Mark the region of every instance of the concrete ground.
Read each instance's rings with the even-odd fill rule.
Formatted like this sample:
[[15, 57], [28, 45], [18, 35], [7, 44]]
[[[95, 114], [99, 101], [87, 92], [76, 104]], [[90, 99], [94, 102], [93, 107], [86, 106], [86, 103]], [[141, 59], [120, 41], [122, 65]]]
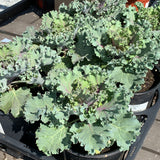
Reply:
[[[4, 39], [5, 38], [11, 39], [16, 36], [20, 36], [26, 29], [26, 27], [30, 26], [34, 26], [37, 30], [38, 29], [41, 23], [41, 19], [37, 10], [35, 10], [35, 8], [31, 6], [25, 11], [21, 13], [17, 16], [7, 21], [5, 21], [5, 23], [0, 24], [0, 41]], [[135, 159], [136, 160], [160, 160], [160, 111], [159, 111], [153, 125], [152, 126], [142, 146]], [[0, 160], [23, 160], [21, 159], [17, 159], [9, 155], [4, 152], [0, 151]]]
[[159, 111], [156, 118], [145, 139], [141, 149], [138, 153], [135, 159], [136, 160], [160, 160], [160, 111]]

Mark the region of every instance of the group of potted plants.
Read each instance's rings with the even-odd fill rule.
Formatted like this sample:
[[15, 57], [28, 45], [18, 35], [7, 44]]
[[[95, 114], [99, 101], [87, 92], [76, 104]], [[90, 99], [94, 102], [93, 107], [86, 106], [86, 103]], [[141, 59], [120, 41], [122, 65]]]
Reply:
[[[146, 9], [141, 2], [136, 3], [138, 10], [134, 7], [130, 6], [126, 7], [127, 0], [99, 0], [93, 1], [87, 0], [81, 1], [75, 0], [67, 6], [63, 4], [60, 6], [58, 11], [52, 11], [44, 14], [41, 27], [39, 31], [30, 28], [24, 33], [22, 37], [17, 37], [13, 41], [6, 45], [1, 45], [0, 52], [0, 109], [6, 114], [11, 113], [14, 117], [18, 117], [22, 116], [28, 123], [33, 123], [38, 122], [40, 125], [36, 132], [36, 143], [40, 151], [42, 151], [48, 156], [61, 153], [66, 150], [67, 159], [106, 159], [111, 158], [115, 160], [122, 159], [124, 151], [129, 150], [130, 145], [135, 141], [140, 132], [142, 124], [137, 119], [130, 104], [131, 100], [136, 92], [140, 91], [145, 82], [144, 79], [149, 71], [150, 73], [160, 58], [160, 33], [159, 29], [160, 6], [151, 7]], [[107, 153], [115, 148], [115, 155]], [[78, 155], [77, 150], [80, 152]]]

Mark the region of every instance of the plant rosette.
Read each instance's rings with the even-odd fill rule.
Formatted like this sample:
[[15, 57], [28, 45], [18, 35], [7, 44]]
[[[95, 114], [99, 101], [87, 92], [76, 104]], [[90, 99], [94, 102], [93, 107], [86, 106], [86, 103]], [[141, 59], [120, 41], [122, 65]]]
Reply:
[[5, 113], [10, 112], [14, 117], [23, 116], [27, 122], [34, 123], [40, 121], [40, 126], [36, 133], [36, 143], [39, 149], [47, 155], [57, 154], [65, 150], [69, 150], [73, 144], [80, 144], [89, 155], [100, 154], [106, 147], [108, 148], [116, 144], [119, 151], [127, 151], [136, 138], [140, 134], [141, 124], [133, 113], [128, 107], [130, 100], [134, 93], [140, 90], [148, 69], [152, 70], [155, 64], [160, 59], [159, 48], [160, 44], [159, 39], [160, 35], [157, 28], [159, 27], [159, 17], [146, 17], [145, 14], [154, 14], [158, 12], [159, 7], [152, 8], [152, 10], [144, 8], [142, 4], [138, 3], [139, 11], [138, 13], [134, 7], [130, 6], [126, 9], [126, 0], [82, 1], [75, 0], [67, 6], [62, 4], [58, 11], [54, 11], [44, 14], [40, 31], [36, 31], [31, 27], [24, 33], [22, 37], [18, 37], [7, 45], [2, 45], [0, 49], [0, 109]]
[[[155, 66], [154, 70], [153, 68], [154, 80], [155, 81], [153, 85], [153, 86], [150, 87], [150, 89], [145, 91], [146, 92], [141, 92], [135, 93], [134, 97], [132, 98], [131, 103], [129, 106], [130, 109], [134, 112], [138, 112], [143, 111], [148, 108], [151, 107], [151, 104], [156, 91], [160, 81], [159, 78], [159, 68], [158, 66]], [[160, 28], [159, 26], [159, 22], [158, 18], [160, 9], [158, 6], [157, 9], [152, 8], [154, 7], [149, 7], [146, 11], [146, 9], [139, 10], [140, 17], [142, 18], [146, 17], [146, 19], [150, 20], [151, 23], [153, 27], [153, 31], [154, 29], [156, 34], [157, 31], [158, 33]], [[143, 12], [143, 17], [141, 13], [141, 12]], [[154, 16], [152, 18], [152, 15], [156, 15]], [[156, 16], [157, 18], [154, 17]]]

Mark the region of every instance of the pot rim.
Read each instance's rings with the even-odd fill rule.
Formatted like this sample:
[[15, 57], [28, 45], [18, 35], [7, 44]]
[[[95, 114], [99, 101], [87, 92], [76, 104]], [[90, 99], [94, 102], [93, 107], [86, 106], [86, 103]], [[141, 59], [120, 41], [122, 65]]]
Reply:
[[158, 89], [159, 85], [160, 87], [160, 81], [156, 86], [144, 92], [135, 92], [134, 95], [138, 95], [136, 96], [146, 94], [152, 92], [153, 92]]
[[125, 151], [121, 151], [118, 149], [114, 149], [116, 150], [110, 151], [106, 153], [95, 155], [84, 155], [77, 152], [75, 152], [72, 150], [66, 150], [66, 152], [68, 152], [76, 156], [81, 156], [79, 157], [86, 158], [84, 157], [89, 158], [93, 158], [91, 159], [96, 158], [105, 158], [110, 157], [117, 154], [122, 153]]
[[[157, 84], [157, 85], [150, 89], [146, 91], [142, 92], [135, 92], [134, 95], [138, 95], [137, 96], [145, 94], [152, 92], [156, 92], [154, 91], [157, 90], [159, 88], [160, 84], [160, 82], [158, 83]], [[160, 67], [157, 65], [155, 65], [155, 70], [156, 68], [159, 72], [160, 74]]]

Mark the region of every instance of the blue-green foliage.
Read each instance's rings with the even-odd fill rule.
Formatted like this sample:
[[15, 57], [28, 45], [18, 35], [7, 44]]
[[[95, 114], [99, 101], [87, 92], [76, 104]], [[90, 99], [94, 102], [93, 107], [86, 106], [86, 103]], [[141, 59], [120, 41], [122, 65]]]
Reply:
[[[143, 79], [147, 73], [148, 69], [152, 69], [154, 65], [160, 57], [160, 44], [159, 39], [160, 35], [159, 28], [159, 16], [152, 17], [159, 12], [159, 7], [146, 9], [139, 5], [139, 12], [133, 7], [125, 8], [126, 0], [100, 0], [96, 1], [86, 0], [82, 2], [75, 0], [68, 7], [62, 4], [58, 11], [51, 11], [43, 16], [42, 24], [40, 30], [36, 31], [32, 28], [28, 29], [23, 35], [23, 37], [17, 38], [12, 42], [7, 45], [0, 47], [0, 109], [7, 113], [11, 110], [11, 113], [16, 117], [22, 114], [28, 122], [33, 123], [40, 120], [41, 124], [36, 133], [38, 148], [48, 155], [56, 154], [70, 148], [73, 143], [80, 143], [89, 154], [98, 154], [106, 147], [110, 147], [115, 141], [121, 150], [128, 150], [130, 145], [134, 142], [140, 131], [141, 125], [133, 114], [128, 108], [130, 100], [134, 93], [139, 90], [144, 81]], [[146, 18], [146, 14], [151, 15]]]

